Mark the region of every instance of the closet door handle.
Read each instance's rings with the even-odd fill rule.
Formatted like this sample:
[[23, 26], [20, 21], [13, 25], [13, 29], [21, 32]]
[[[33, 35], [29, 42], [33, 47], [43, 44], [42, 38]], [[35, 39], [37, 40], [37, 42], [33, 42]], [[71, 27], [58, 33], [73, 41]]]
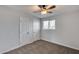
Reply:
[[27, 34], [30, 34], [28, 31]]

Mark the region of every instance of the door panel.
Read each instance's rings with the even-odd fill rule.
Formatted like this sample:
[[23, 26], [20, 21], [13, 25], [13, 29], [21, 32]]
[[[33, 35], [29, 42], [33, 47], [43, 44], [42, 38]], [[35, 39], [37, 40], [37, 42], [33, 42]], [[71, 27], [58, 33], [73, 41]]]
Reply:
[[39, 38], [40, 34], [40, 25], [39, 20], [35, 19], [33, 21], [33, 39], [35, 40], [39, 40], [40, 36]]

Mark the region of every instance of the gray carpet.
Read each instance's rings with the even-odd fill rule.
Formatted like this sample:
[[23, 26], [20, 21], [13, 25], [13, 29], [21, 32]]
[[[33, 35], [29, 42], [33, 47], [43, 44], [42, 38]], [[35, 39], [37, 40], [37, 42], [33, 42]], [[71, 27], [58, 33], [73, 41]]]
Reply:
[[4, 54], [78, 54], [79, 52], [78, 50], [73, 49], [66, 47], [62, 46], [52, 43], [45, 41], [41, 40], [37, 40], [39, 41], [36, 41], [32, 43], [21, 47], [14, 50], [10, 51]]

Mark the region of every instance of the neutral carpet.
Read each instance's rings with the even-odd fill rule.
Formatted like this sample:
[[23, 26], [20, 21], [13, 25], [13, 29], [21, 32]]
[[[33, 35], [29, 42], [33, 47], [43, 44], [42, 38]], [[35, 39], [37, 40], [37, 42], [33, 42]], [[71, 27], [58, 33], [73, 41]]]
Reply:
[[59, 45], [45, 41], [41, 40], [37, 40], [39, 41], [36, 41], [32, 43], [21, 47], [14, 50], [10, 51], [4, 54], [78, 54], [79, 52], [78, 50], [73, 49]]

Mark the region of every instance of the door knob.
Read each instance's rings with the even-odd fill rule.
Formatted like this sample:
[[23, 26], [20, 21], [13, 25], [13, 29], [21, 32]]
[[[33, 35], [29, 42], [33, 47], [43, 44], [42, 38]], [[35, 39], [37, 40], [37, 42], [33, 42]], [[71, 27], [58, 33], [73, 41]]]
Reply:
[[29, 32], [26, 33], [29, 34]]

